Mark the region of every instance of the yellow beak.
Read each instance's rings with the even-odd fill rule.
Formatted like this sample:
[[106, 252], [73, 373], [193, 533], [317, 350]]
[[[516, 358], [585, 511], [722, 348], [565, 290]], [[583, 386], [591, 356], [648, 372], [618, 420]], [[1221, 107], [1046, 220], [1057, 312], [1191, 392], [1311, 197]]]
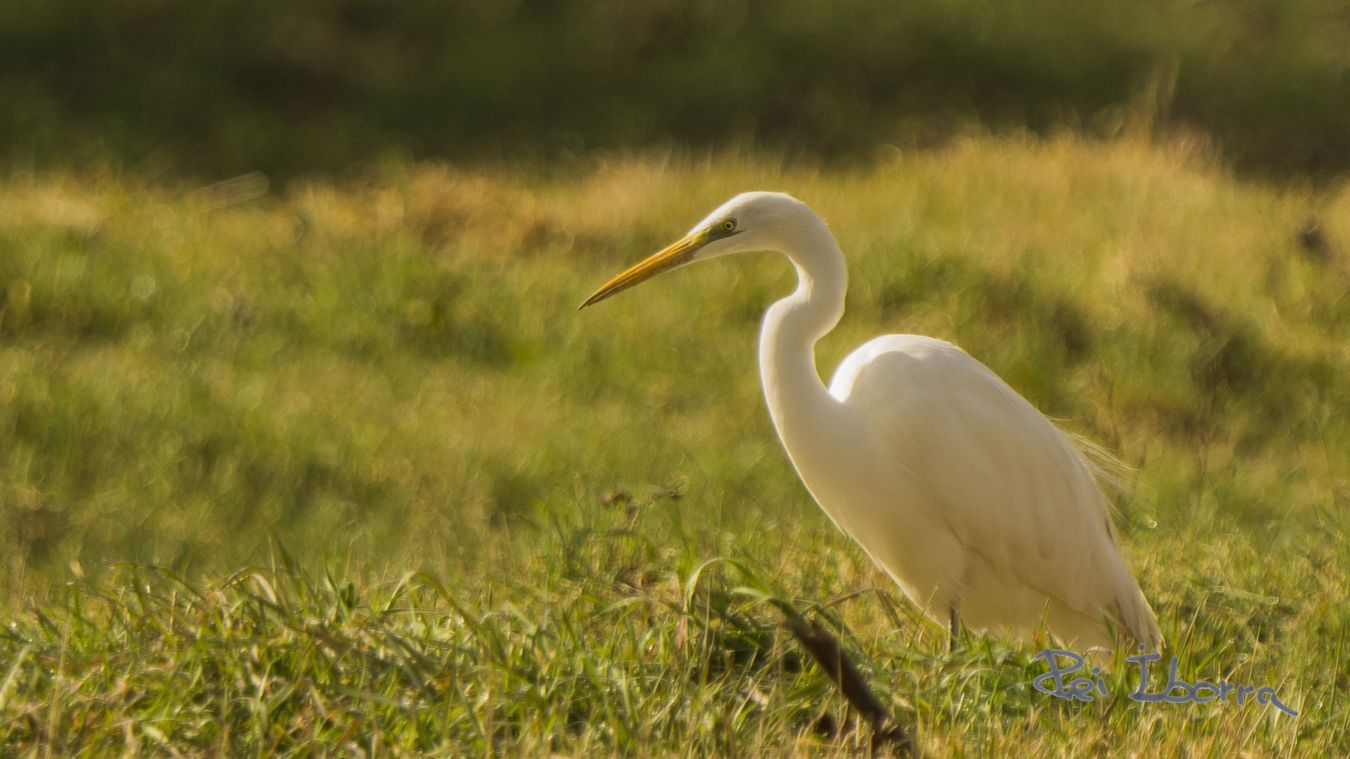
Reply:
[[595, 291], [579, 308], [584, 308], [599, 302], [619, 292], [634, 286], [658, 274], [670, 270], [690, 261], [693, 255], [706, 241], [706, 235], [692, 235], [685, 237], [618, 274]]

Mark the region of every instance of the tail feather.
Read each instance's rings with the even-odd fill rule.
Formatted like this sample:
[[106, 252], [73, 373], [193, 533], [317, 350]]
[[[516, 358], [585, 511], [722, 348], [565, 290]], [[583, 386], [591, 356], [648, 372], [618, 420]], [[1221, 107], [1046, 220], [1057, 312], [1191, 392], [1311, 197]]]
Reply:
[[1154, 612], [1132, 575], [1122, 566], [1122, 571], [1113, 605], [1113, 619], [1128, 636], [1151, 651], [1161, 650], [1165, 643]]

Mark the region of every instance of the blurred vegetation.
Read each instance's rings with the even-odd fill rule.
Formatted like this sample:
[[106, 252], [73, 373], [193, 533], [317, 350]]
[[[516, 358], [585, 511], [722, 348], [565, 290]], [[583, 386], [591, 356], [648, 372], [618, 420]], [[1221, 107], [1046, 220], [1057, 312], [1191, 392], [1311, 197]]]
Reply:
[[[1158, 561], [1159, 587], [1153, 594], [1180, 678], [1272, 687], [1300, 716], [1293, 719], [1259, 703], [1139, 704], [1123, 698], [1140, 685], [1138, 668], [1117, 652], [1105, 680], [1113, 697], [1065, 704], [1029, 686], [1047, 668], [1031, 653], [1050, 644], [1043, 635], [1027, 647], [973, 635], [949, 653], [945, 631], [902, 602], [859, 551], [830, 551], [827, 531], [800, 553], [762, 553], [747, 542], [705, 546], [668, 528], [671, 503], [637, 496], [604, 511], [562, 510], [513, 571], [481, 584], [420, 571], [375, 580], [338, 569], [311, 575], [279, 550], [272, 560], [205, 584], [159, 568], [126, 567], [104, 581], [70, 583], [39, 610], [0, 629], [0, 747], [12, 756], [117, 755], [751, 756], [875, 757], [869, 733], [780, 624], [777, 603], [789, 603], [823, 621], [881, 698], [909, 726], [925, 756], [1148, 756], [1341, 757], [1350, 752], [1350, 704], [1342, 697], [1348, 676], [1334, 657], [1344, 652], [1350, 607], [1342, 601], [1350, 544], [1313, 535], [1233, 536], [1197, 552], [1194, 532], [1161, 536], [1153, 549], [1186, 561]], [[1168, 689], [1168, 670], [1150, 668], [1149, 692]]]
[[999, 129], [1071, 127], [1109, 136], [1119, 132], [1127, 113], [1143, 112], [1155, 128], [1195, 130], [1216, 137], [1235, 164], [1274, 175], [1341, 173], [1350, 164], [1350, 5], [1342, 0], [1248, 0], [1224, 3], [1171, 0], [1087, 4], [1070, 0], [930, 0], [902, 3], [867, 0], [564, 2], [541, 0], [407, 0], [392, 5], [371, 0], [180, 2], [169, 0], [27, 0], [0, 7], [0, 157], [25, 165], [88, 165], [110, 160], [140, 169], [226, 176], [259, 169], [273, 175], [318, 174], [364, 167], [391, 153], [405, 158], [549, 157], [597, 148], [647, 146], [663, 141], [691, 147], [743, 144], [820, 156], [869, 156], [879, 144], [924, 144], [944, 140], [971, 121]]
[[[758, 588], [817, 610], [935, 753], [1347, 754], [1346, 680], [1350, 421], [1350, 4], [1312, 0], [1158, 0], [1095, 6], [1061, 0], [577, 2], [463, 0], [236, 2], [28, 0], [0, 5], [0, 563], [0, 754], [347, 751], [476, 753], [862, 753], [861, 734], [831, 720], [830, 694], [777, 627]], [[764, 306], [792, 286], [789, 266], [738, 259], [690, 269], [578, 315], [574, 306], [608, 275], [667, 241], [733, 192], [777, 188], [802, 197], [830, 221], [850, 260], [849, 315], [817, 352], [826, 374], [853, 345], [884, 331], [953, 339], [1067, 428], [1101, 442], [1129, 466], [1114, 497], [1124, 548], [1188, 672], [1274, 686], [1304, 712], [1296, 722], [1228, 704], [1187, 711], [1049, 704], [1025, 686], [1037, 664], [993, 638], [946, 653], [945, 640], [814, 506], [783, 455], [763, 408], [752, 347]]]
[[[866, 168], [826, 172], [730, 154], [697, 159], [598, 159], [587, 169], [535, 174], [392, 164], [360, 181], [301, 181], [275, 194], [256, 175], [190, 191], [116, 176], [14, 175], [0, 187], [0, 544], [10, 586], [78, 561], [138, 560], [209, 572], [255, 559], [273, 534], [302, 556], [352, 555], [499, 572], [494, 556], [550, 509], [597, 503], [606, 489], [687, 488], [698, 495], [689, 517], [718, 525], [804, 523], [828, 530], [795, 477], [764, 414], [753, 347], [763, 308], [791, 287], [791, 267], [746, 259], [693, 268], [579, 315], [575, 305], [605, 277], [666, 241], [738, 189], [772, 186], [802, 196], [832, 222], [851, 261], [849, 316], [819, 347], [826, 373], [854, 346], [881, 332], [913, 332], [953, 339], [1053, 417], [1063, 418], [1140, 468], [1138, 488], [1124, 503], [1181, 526], [1204, 515], [1254, 525], [1305, 517], [1344, 501], [1350, 332], [1347, 286], [1350, 197], [1345, 185], [1314, 196], [1234, 181], [1189, 142], [1157, 147], [1139, 140], [1094, 145], [1066, 137], [1055, 141], [967, 139], [940, 150], [900, 153]], [[1310, 250], [1297, 231], [1319, 218], [1327, 249]]]
[[[0, 754], [161, 753], [571, 754], [860, 755], [867, 749], [829, 689], [748, 586], [820, 611], [924, 746], [937, 754], [1345, 755], [1350, 742], [1346, 684], [1350, 420], [1350, 183], [1332, 181], [1318, 193], [1234, 179], [1198, 142], [969, 137], [932, 150], [890, 151], [867, 165], [818, 169], [763, 153], [590, 157], [565, 166], [505, 170], [390, 161], [358, 178], [297, 180], [276, 189], [258, 174], [206, 186], [116, 172], [13, 172], [0, 179], [0, 709]], [[811, 501], [789, 465], [764, 411], [753, 346], [765, 305], [792, 288], [792, 269], [779, 259], [744, 257], [691, 267], [578, 314], [576, 304], [609, 275], [675, 236], [732, 193], [759, 186], [798, 194], [830, 221], [851, 264], [848, 315], [817, 351], [825, 373], [862, 340], [886, 331], [929, 334], [958, 342], [1052, 417], [1102, 443], [1132, 467], [1114, 496], [1123, 546], [1187, 675], [1272, 686], [1303, 715], [1291, 720], [1256, 705], [1061, 704], [1031, 689], [1033, 645], [981, 637], [948, 654], [945, 629], [927, 621]]]

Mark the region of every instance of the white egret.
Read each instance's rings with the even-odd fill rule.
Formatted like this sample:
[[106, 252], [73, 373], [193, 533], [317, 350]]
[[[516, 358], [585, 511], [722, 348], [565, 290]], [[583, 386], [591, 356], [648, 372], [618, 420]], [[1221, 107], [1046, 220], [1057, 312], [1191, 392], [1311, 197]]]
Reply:
[[802, 202], [781, 193], [755, 192], [740, 194], [710, 214], [680, 240], [612, 278], [585, 301], [583, 309], [658, 274], [692, 262], [740, 252], [769, 251], [784, 254], [798, 270], [798, 289], [767, 309], [760, 338], [758, 365], [771, 419], [800, 478], [826, 514], [872, 558], [930, 618], [950, 625], [954, 644], [958, 625], [1026, 633], [1044, 622], [1061, 643], [1093, 648], [1111, 647], [1113, 626], [1140, 643], [1155, 648], [1163, 643], [1153, 611], [1121, 557], [1105, 499], [1084, 456], [1058, 428], [990, 370], [950, 342], [916, 335], [886, 335], [865, 343], [843, 360], [827, 390], [814, 367], [814, 344], [842, 318], [847, 281], [845, 258], [826, 224]]

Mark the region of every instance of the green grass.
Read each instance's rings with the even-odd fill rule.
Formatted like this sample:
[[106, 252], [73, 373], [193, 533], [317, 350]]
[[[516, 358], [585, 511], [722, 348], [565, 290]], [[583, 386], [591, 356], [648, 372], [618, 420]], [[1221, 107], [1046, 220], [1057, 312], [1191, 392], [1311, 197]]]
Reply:
[[[0, 183], [0, 557], [0, 746], [5, 754], [410, 752], [710, 754], [866, 752], [867, 734], [783, 629], [765, 593], [822, 616], [931, 753], [1339, 755], [1350, 752], [1347, 484], [1350, 383], [1350, 185], [1310, 190], [1238, 182], [1194, 145], [1064, 139], [967, 139], [932, 152], [896, 153], [854, 170], [791, 167], [766, 156], [604, 157], [560, 170], [391, 165], [359, 182], [294, 184], [266, 193], [257, 177], [199, 190], [116, 175], [11, 174]], [[921, 332], [957, 341], [1067, 427], [1101, 442], [1132, 467], [1115, 499], [1126, 550], [1186, 676], [1271, 686], [1302, 715], [1291, 719], [1259, 706], [1134, 704], [1118, 665], [1116, 697], [1092, 704], [1064, 704], [1030, 688], [1044, 641], [969, 638], [955, 654], [812, 504], [781, 452], [760, 400], [753, 348], [762, 308], [792, 285], [789, 267], [768, 257], [695, 266], [579, 314], [574, 306], [610, 273], [673, 238], [731, 193], [754, 187], [792, 191], [829, 219], [851, 261], [849, 315], [817, 352], [826, 372], [854, 345], [881, 331]], [[1305, 250], [1297, 231], [1319, 218], [1331, 250]]]

